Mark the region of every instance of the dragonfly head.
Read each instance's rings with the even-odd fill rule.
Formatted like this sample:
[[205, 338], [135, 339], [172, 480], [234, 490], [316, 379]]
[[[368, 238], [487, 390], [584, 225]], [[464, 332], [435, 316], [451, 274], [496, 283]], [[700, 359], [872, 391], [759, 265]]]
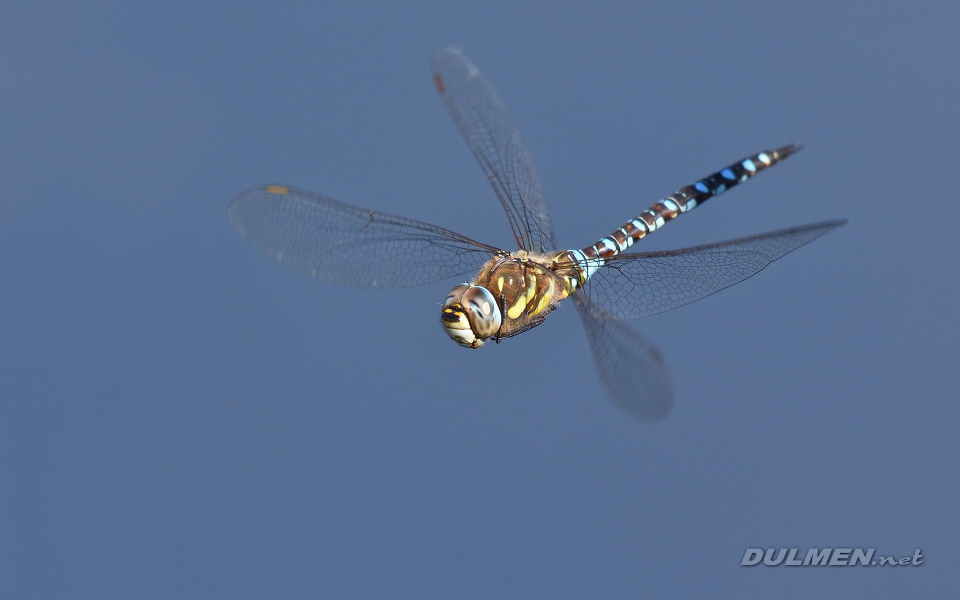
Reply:
[[502, 316], [493, 294], [484, 287], [463, 283], [453, 288], [444, 301], [441, 314], [441, 322], [446, 333], [458, 344], [465, 347], [478, 348], [499, 330], [502, 323]]

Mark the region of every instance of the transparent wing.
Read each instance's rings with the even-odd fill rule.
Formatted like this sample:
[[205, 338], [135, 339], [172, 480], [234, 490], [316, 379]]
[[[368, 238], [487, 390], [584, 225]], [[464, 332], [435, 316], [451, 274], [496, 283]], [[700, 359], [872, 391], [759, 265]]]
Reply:
[[769, 264], [797, 248], [844, 224], [845, 219], [801, 226], [725, 242], [666, 252], [623, 254], [613, 257], [591, 277], [584, 289], [589, 301], [589, 308], [595, 316], [606, 315], [616, 319], [636, 319], [666, 311], [703, 298], [742, 281], [759, 272]]
[[353, 287], [384, 288], [409, 287], [477, 271], [498, 249], [437, 226], [354, 206], [326, 197], [281, 186], [264, 186], [237, 195], [228, 209], [228, 218], [242, 236], [275, 260], [326, 281]]
[[546, 203], [538, 176], [529, 153], [509, 112], [492, 87], [466, 59], [458, 49], [442, 47], [433, 57], [434, 80], [438, 90], [462, 135], [489, 179], [506, 212], [519, 248], [542, 253], [556, 248]]
[[647, 421], [659, 421], [669, 416], [674, 404], [674, 394], [669, 371], [660, 352], [629, 326], [621, 321], [594, 316], [604, 314], [601, 309], [591, 306], [590, 302], [582, 292], [578, 292], [572, 297], [585, 330], [600, 381], [614, 404], [632, 416]]

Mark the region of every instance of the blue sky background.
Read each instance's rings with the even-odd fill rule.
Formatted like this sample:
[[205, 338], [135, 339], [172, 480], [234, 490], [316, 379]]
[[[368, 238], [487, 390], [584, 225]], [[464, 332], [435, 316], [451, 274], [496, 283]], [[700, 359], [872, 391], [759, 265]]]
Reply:
[[[0, 597], [9, 598], [542, 598], [946, 597], [958, 588], [960, 371], [958, 199], [960, 4], [944, 3], [626, 3], [421, 2], [143, 3], [5, 2], [0, 9]], [[280, 182], [444, 226], [503, 247], [512, 239], [497, 200], [433, 90], [428, 61], [436, 47], [459, 45], [495, 85], [515, 116], [539, 168], [561, 245], [584, 247], [669, 192], [753, 152], [793, 141], [807, 145], [801, 154], [645, 239], [645, 249], [682, 247], [842, 216], [851, 222], [723, 294], [636, 324], [662, 351], [673, 370], [678, 404], [669, 419], [654, 426], [631, 421], [605, 400], [574, 310], [568, 306], [525, 335], [475, 352], [454, 346], [438, 325], [438, 307], [453, 281], [391, 293], [337, 288], [278, 266], [244, 243], [225, 221], [229, 199], [251, 185]], [[749, 547], [873, 547], [888, 555], [925, 554], [920, 568], [743, 568], [739, 559]]]

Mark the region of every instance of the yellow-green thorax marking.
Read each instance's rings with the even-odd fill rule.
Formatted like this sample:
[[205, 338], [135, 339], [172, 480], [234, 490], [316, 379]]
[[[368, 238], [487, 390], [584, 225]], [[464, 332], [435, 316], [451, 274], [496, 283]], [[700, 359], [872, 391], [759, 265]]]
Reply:
[[493, 296], [502, 312], [503, 322], [496, 336], [498, 340], [518, 334], [537, 325], [565, 298], [575, 291], [576, 279], [559, 276], [550, 267], [554, 255], [537, 255], [522, 250], [508, 255], [499, 255], [494, 257], [483, 266], [475, 279], [474, 285], [486, 288]]

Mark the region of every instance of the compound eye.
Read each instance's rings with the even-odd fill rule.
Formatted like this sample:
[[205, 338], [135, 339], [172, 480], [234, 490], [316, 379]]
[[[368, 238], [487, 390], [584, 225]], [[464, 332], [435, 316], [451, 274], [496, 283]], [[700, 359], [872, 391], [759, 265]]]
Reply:
[[495, 335], [500, 328], [502, 321], [502, 317], [493, 295], [485, 288], [478, 286], [470, 286], [462, 295], [460, 302], [466, 313], [470, 322], [471, 328], [478, 338], [485, 339]]
[[456, 286], [449, 292], [444, 301], [442, 306], [445, 307], [455, 303], [458, 303], [466, 290], [470, 287], [468, 283], [464, 283]]

